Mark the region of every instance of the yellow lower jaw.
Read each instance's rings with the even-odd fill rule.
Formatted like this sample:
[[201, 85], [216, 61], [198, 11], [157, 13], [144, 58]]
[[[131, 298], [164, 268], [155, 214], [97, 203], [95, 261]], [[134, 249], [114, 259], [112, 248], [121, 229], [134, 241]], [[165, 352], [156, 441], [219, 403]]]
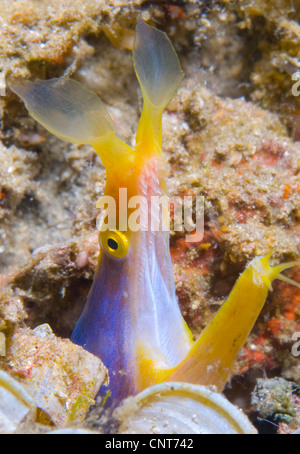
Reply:
[[174, 370], [174, 368], [170, 368], [167, 361], [162, 356], [160, 352], [155, 352], [152, 348], [148, 348], [144, 345], [139, 345], [137, 349], [137, 359], [138, 369], [137, 384], [137, 390], [140, 391], [150, 386], [166, 381], [170, 376]]
[[159, 357], [155, 358], [144, 349], [140, 351], [139, 358], [140, 384], [143, 388], [150, 385], [164, 381], [178, 381], [196, 384], [212, 386], [221, 392], [230, 376], [237, 355], [244, 344], [262, 309], [272, 282], [276, 277], [292, 284], [299, 285], [279, 273], [286, 268], [299, 264], [299, 262], [293, 262], [272, 267], [269, 264], [270, 253], [267, 256], [253, 260], [237, 281], [229, 297], [196, 342], [194, 343], [186, 357], [175, 368], [168, 368]]

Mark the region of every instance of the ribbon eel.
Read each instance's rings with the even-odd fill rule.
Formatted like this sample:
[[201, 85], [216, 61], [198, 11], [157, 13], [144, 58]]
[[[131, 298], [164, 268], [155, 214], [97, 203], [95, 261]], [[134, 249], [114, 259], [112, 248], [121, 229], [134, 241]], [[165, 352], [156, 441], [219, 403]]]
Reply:
[[[51, 132], [63, 140], [80, 144], [90, 144], [96, 151], [106, 169], [106, 182], [105, 195], [115, 200], [116, 216], [114, 228], [102, 228], [99, 235], [100, 253], [93, 284], [85, 307], [72, 335], [72, 340], [100, 358], [109, 370], [109, 380], [110, 402], [118, 403], [121, 399], [134, 394], [151, 385], [164, 381], [179, 381], [213, 386], [221, 392], [229, 377], [236, 357], [247, 338], [264, 304], [272, 280], [279, 278], [297, 285], [279, 272], [298, 263], [293, 262], [273, 267], [269, 265], [270, 254], [254, 259], [239, 278], [228, 298], [199, 338], [193, 343], [192, 335], [182, 316], [177, 302], [169, 246], [169, 233], [161, 228], [155, 229], [147, 228], [145, 218], [161, 227], [162, 213], [153, 213], [149, 207], [151, 197], [167, 195], [165, 167], [162, 151], [162, 132], [161, 123], [163, 110], [175, 95], [184, 76], [174, 49], [166, 34], [138, 19], [133, 53], [134, 67], [143, 94], [143, 107], [136, 135], [135, 148], [131, 147], [116, 136], [115, 126], [99, 97], [74, 80], [65, 78], [44, 80], [34, 82], [15, 80], [9, 86], [21, 97], [32, 116]], [[134, 215], [134, 204], [128, 207], [127, 217], [120, 216], [123, 206], [119, 188], [125, 189], [129, 201], [141, 196], [147, 203], [140, 206], [140, 228], [130, 228], [130, 216]], [[104, 387], [100, 391], [104, 396], [108, 389]]]

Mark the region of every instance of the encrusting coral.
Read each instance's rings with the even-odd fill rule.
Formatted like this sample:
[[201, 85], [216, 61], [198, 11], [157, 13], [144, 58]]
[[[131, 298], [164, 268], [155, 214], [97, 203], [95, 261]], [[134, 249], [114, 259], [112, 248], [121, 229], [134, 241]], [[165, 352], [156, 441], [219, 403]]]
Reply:
[[[163, 149], [168, 162], [170, 195], [205, 195], [205, 238], [197, 245], [186, 244], [182, 235], [171, 235], [171, 251], [178, 297], [183, 314], [196, 337], [225, 299], [248, 260], [275, 247], [274, 259], [291, 260], [299, 255], [299, 157], [300, 151], [295, 124], [299, 102], [291, 94], [291, 73], [298, 68], [297, 26], [290, 2], [257, 2], [224, 2], [221, 11], [215, 2], [197, 9], [198, 2], [189, 1], [183, 7], [169, 8], [167, 2], [158, 2], [142, 10], [157, 26], [168, 31], [184, 65], [187, 76], [178, 94], [163, 116]], [[4, 111], [0, 154], [2, 161], [0, 196], [1, 259], [2, 275], [0, 331], [11, 337], [20, 325], [33, 327], [48, 322], [56, 335], [69, 336], [87, 295], [97, 258], [97, 239], [94, 233], [97, 211], [93, 205], [103, 192], [105, 177], [104, 169], [88, 146], [65, 145], [34, 123], [8, 88], [6, 98], [0, 98]], [[129, 49], [140, 2], [113, 2], [99, 2], [87, 5], [86, 21], [80, 24], [74, 17], [76, 11], [84, 11], [77, 2], [65, 5], [60, 22], [54, 12], [43, 19], [43, 5], [36, 9], [29, 24], [15, 9], [28, 6], [32, 2], [14, 2], [5, 8], [8, 27], [1, 31], [2, 47], [8, 51], [1, 65], [2, 73], [48, 77], [60, 75], [75, 61], [70, 73], [78, 67], [74, 77], [100, 94], [121, 131], [126, 131], [126, 140], [131, 144], [138, 117], [136, 88]], [[262, 314], [238, 361], [236, 372], [240, 374], [258, 368], [268, 373], [275, 368], [286, 377], [299, 383], [298, 359], [291, 356], [292, 334], [299, 329], [299, 290], [280, 282], [275, 284]], [[4, 47], [13, 34], [22, 38], [12, 42], [12, 47]], [[295, 269], [287, 274], [299, 282], [299, 271]], [[68, 17], [73, 26], [73, 36], [67, 29]], [[55, 35], [50, 33], [53, 23], [58, 31]], [[126, 69], [123, 77], [119, 75], [121, 66]], [[31, 253], [37, 248], [47, 245], [45, 249]], [[257, 52], [250, 59], [251, 47]], [[1, 356], [1, 367], [8, 367]], [[28, 33], [28, 24], [36, 34]], [[248, 99], [231, 99], [243, 95]], [[18, 56], [12, 54], [13, 49], [18, 49]], [[251, 98], [264, 108], [251, 103]], [[75, 302], [77, 291], [81, 297]], [[229, 56], [224, 59], [225, 48]]]

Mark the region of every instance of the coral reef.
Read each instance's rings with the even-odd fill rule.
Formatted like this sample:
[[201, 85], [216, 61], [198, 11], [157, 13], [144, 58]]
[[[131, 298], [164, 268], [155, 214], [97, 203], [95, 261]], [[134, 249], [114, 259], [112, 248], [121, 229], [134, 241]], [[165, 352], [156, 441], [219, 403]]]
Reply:
[[272, 379], [258, 379], [257, 384], [252, 394], [252, 399], [251, 403], [258, 414], [260, 418], [267, 418], [277, 425], [279, 425], [279, 433], [291, 433], [299, 427], [300, 421], [300, 411], [299, 386], [292, 382], [290, 382], [281, 378], [276, 378]]
[[256, 42], [256, 47], [252, 48], [252, 53], [257, 52], [256, 58], [252, 60], [253, 64], [251, 69], [250, 80], [253, 85], [251, 89], [251, 99], [264, 107], [277, 111], [292, 130], [295, 137], [299, 138], [299, 128], [297, 124], [299, 119], [299, 110], [300, 106], [298, 97], [293, 96], [291, 88], [291, 76], [300, 70], [300, 51], [299, 47], [300, 31], [299, 21], [300, 17], [299, 3], [287, 0], [276, 0], [271, 2], [257, 1], [243, 1], [239, 6], [233, 8], [241, 20], [240, 27], [246, 29], [252, 29], [252, 37], [256, 33], [262, 32]]
[[68, 422], [82, 420], [90, 406], [94, 403], [94, 399], [101, 385], [106, 378], [106, 369], [98, 358], [72, 343], [67, 339], [61, 339], [54, 336], [49, 325], [40, 325], [32, 331], [28, 329], [19, 329], [14, 335], [11, 341], [7, 361], [10, 374], [21, 379], [26, 385], [38, 408], [46, 414], [54, 425], [64, 425]]
[[[59, 349], [64, 349], [62, 364], [68, 364], [70, 377], [77, 371], [78, 356], [86, 363], [96, 361], [63, 338], [69, 337], [84, 303], [92, 280], [98, 252], [95, 203], [103, 191], [105, 180], [104, 168], [90, 147], [65, 144], [49, 134], [29, 117], [25, 108], [6, 86], [5, 77], [47, 78], [67, 73], [97, 92], [107, 105], [120, 133], [132, 144], [139, 114], [139, 97], [130, 54], [136, 17], [141, 14], [144, 19], [167, 31], [174, 44], [187, 75], [178, 95], [163, 116], [164, 149], [169, 175], [168, 183], [170, 195], [201, 195], [205, 197], [205, 230], [202, 242], [187, 245], [182, 234], [171, 234], [171, 249], [178, 297], [182, 311], [196, 338], [222, 303], [249, 260], [274, 248], [274, 260], [292, 260], [299, 255], [300, 182], [299, 177], [300, 148], [299, 141], [299, 98], [292, 95], [292, 74], [300, 69], [299, 7], [288, 0], [220, 2], [191, 0], [182, 2], [102, 0], [53, 2], [49, 4], [31, 0], [3, 1], [0, 22], [0, 95], [0, 140], [1, 167], [0, 172], [0, 331], [7, 336], [7, 358], [0, 357], [0, 366], [26, 382], [26, 376], [16, 374], [16, 370], [25, 370], [36, 348], [46, 341], [33, 329], [47, 322], [53, 331], [48, 333], [46, 354], [49, 361]], [[300, 385], [299, 359], [291, 355], [292, 334], [300, 329], [299, 290], [282, 282], [276, 283], [260, 318], [237, 362], [236, 372], [239, 376], [256, 368], [270, 375], [278, 374]], [[87, 399], [77, 412], [81, 419], [96, 391], [95, 376], [84, 379], [82, 368], [71, 400], [70, 409], [84, 386], [89, 390]], [[41, 407], [56, 424], [69, 418], [58, 405], [58, 400]], [[36, 355], [37, 377], [44, 377], [41, 357]], [[55, 383], [64, 396], [66, 375]], [[295, 269], [287, 274], [299, 282], [299, 269]], [[28, 348], [22, 352], [25, 338]], [[274, 389], [280, 385], [278, 381], [272, 384]]]

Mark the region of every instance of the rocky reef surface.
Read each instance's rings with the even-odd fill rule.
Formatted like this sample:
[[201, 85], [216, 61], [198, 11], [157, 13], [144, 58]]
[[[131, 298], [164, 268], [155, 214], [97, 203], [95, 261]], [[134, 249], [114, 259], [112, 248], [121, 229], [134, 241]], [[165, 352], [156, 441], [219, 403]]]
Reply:
[[[224, 300], [249, 260], [274, 248], [274, 262], [297, 259], [300, 251], [299, 227], [300, 215], [300, 98], [295, 87], [296, 74], [300, 69], [300, 9], [296, 2], [285, 0], [200, 1], [196, 0], [176, 1], [69, 0], [48, 2], [31, 0], [1, 1], [0, 34], [0, 272], [0, 331], [5, 337], [6, 355], [0, 356], [0, 367], [26, 386], [40, 409], [39, 424], [60, 427], [71, 421], [82, 421], [107, 375], [100, 361], [68, 340], [84, 304], [92, 281], [98, 253], [96, 222], [98, 214], [95, 203], [103, 193], [106, 172], [91, 147], [63, 143], [47, 132], [30, 117], [22, 103], [5, 85], [9, 77], [48, 78], [67, 74], [97, 92], [106, 105], [121, 135], [132, 145], [140, 113], [141, 99], [132, 64], [131, 51], [136, 20], [138, 16], [168, 33], [177, 51], [186, 75], [177, 96], [163, 115], [163, 147], [168, 167], [170, 195], [200, 195], [205, 197], [205, 227], [203, 240], [198, 243], [186, 243], [183, 233], [171, 233], [171, 250], [178, 298], [182, 312], [196, 338]], [[283, 282], [275, 282], [259, 320], [238, 359], [234, 376], [226, 391], [228, 398], [243, 407], [254, 420], [267, 419], [273, 423], [259, 429], [286, 432], [295, 430], [300, 419], [295, 389], [300, 386], [300, 359], [292, 354], [293, 334], [300, 331], [300, 290]], [[293, 399], [293, 411], [281, 412], [268, 402], [277, 398], [285, 385]], [[286, 275], [300, 282], [300, 268], [295, 268]], [[46, 373], [51, 364], [56, 373], [50, 378]], [[269, 383], [256, 382], [267, 375]]]

